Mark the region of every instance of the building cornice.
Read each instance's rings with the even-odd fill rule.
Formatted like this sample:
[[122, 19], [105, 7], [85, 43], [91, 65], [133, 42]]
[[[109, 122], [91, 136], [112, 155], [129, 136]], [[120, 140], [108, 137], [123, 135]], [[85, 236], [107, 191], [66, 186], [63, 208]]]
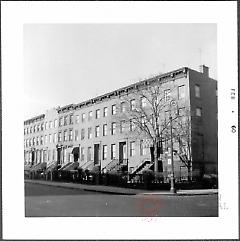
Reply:
[[113, 97], [130, 93], [142, 86], [150, 85], [153, 83], [157, 82], [164, 83], [171, 80], [185, 76], [186, 76], [188, 69], [187, 67], [183, 67], [183, 68], [173, 71], [163, 74], [154, 76], [150, 78], [147, 78], [135, 83], [118, 89], [108, 93], [96, 97], [79, 103], [74, 105], [74, 110], [89, 106], [102, 101]]
[[24, 121], [24, 125], [27, 125], [33, 123], [37, 121], [40, 121], [44, 119], [45, 118], [45, 114], [41, 114], [41, 115], [36, 116], [30, 119]]
[[[156, 82], [163, 83], [173, 80], [177, 78], [180, 78], [187, 75], [188, 70], [187, 66], [179, 69], [167, 73], [154, 76], [150, 78], [146, 78], [133, 84], [123, 87], [118, 89], [99, 96], [93, 98], [86, 101], [81, 102], [77, 104], [71, 104], [61, 107], [59, 107], [56, 109], [59, 114], [64, 113], [75, 110], [90, 106], [92, 105], [113, 97], [124, 95], [132, 92], [140, 87], [150, 85]], [[29, 124], [39, 119], [39, 117], [45, 117], [44, 113], [43, 115], [38, 116], [25, 121], [24, 120], [24, 124]]]

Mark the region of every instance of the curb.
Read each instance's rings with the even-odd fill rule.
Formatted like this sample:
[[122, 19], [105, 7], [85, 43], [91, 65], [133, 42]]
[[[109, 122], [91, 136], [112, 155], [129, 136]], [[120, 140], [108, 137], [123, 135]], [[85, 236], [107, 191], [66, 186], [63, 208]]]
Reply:
[[25, 179], [25, 182], [32, 184], [42, 185], [56, 187], [64, 188], [68, 189], [81, 190], [93, 192], [96, 192], [108, 194], [123, 195], [135, 195], [139, 194], [138, 192], [134, 193], [120, 192], [122, 191], [116, 192], [118, 191], [104, 190], [100, 190], [85, 188], [78, 187], [72, 186], [68, 186], [62, 185], [57, 183], [53, 185], [54, 184], [48, 183], [35, 182], [27, 181]]
[[123, 195], [136, 195], [139, 193], [126, 193], [118, 192], [110, 191], [100, 190], [86, 189], [81, 189], [85, 191], [95, 192], [108, 194]]
[[215, 191], [216, 192], [212, 192], [198, 193], [157, 193], [159, 192], [153, 193], [138, 193], [141, 195], [160, 195], [175, 196], [194, 196], [198, 195], [196, 196], [203, 195], [215, 195], [219, 193]]
[[83, 187], [82, 188], [80, 187], [68, 185], [61, 185], [61, 183], [53, 183], [55, 184], [50, 183], [38, 182], [34, 182], [27, 180], [24, 181], [27, 183], [36, 184], [40, 185], [44, 185], [48, 186], [64, 188], [68, 189], [81, 190], [92, 192], [104, 193], [106, 194], [125, 195], [155, 195], [174, 196], [187, 196], [206, 195], [214, 195], [218, 194], [218, 191], [197, 193], [187, 193], [185, 192], [181, 193], [161, 192], [141, 192], [141, 190], [136, 190], [136, 192], [133, 191], [129, 193], [127, 192], [118, 191], [104, 190], [100, 190]]

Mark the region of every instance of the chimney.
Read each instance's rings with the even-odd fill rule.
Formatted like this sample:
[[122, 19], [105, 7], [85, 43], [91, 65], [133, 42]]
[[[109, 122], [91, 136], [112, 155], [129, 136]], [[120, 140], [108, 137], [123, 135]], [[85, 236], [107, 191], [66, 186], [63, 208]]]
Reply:
[[209, 67], [208, 67], [204, 65], [200, 65], [199, 69], [201, 73], [202, 73], [208, 77], [209, 77]]

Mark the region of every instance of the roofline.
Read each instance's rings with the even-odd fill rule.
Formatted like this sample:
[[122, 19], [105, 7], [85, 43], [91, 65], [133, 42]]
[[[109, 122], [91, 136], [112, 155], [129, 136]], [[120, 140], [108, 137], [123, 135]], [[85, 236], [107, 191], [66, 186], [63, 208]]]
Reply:
[[24, 121], [24, 125], [29, 124], [40, 119], [44, 119], [45, 118], [45, 114], [42, 114], [31, 118]]
[[111, 97], [112, 96], [116, 96], [122, 93], [123, 92], [127, 92], [130, 90], [135, 89], [141, 86], [146, 84], [150, 84], [156, 81], [156, 80], [160, 81], [164, 81], [167, 79], [171, 79], [175, 77], [176, 75], [181, 74], [186, 74], [188, 70], [188, 68], [186, 67], [182, 67], [182, 68], [163, 74], [157, 75], [150, 78], [146, 78], [140, 81], [136, 82], [132, 84], [118, 89], [107, 93], [90, 99], [86, 101], [81, 102], [77, 104], [74, 105], [75, 109], [79, 107], [80, 109], [82, 105], [83, 106], [93, 103], [97, 102], [96, 101]]
[[[116, 96], [124, 92], [126, 93], [143, 85], [148, 85], [156, 81], [157, 80], [163, 82], [164, 82], [169, 79], [173, 79], [176, 75], [185, 74], [187, 74], [187, 72], [189, 68], [187, 67], [182, 67], [182, 68], [172, 71], [162, 74], [158, 75], [148, 78], [144, 78], [144, 79], [129, 85], [107, 93], [87, 100], [76, 104], [72, 104], [66, 105], [62, 107], [59, 107], [56, 109], [58, 113], [63, 113], [67, 111], [74, 110], [80, 108], [84, 106], [88, 106], [89, 104], [93, 104], [98, 101], [101, 101], [102, 99], [109, 98], [112, 96]], [[38, 116], [36, 117], [35, 117], [25, 121], [24, 123], [30, 121], [34, 121]], [[45, 116], [44, 114], [40, 116]]]

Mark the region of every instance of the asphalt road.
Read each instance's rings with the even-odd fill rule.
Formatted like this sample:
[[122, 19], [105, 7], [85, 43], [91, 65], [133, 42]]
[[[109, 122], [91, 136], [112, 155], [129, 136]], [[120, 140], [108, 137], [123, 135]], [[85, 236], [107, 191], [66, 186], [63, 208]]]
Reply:
[[39, 217], [90, 216], [95, 217], [102, 216], [117, 216], [115, 217], [126, 216], [155, 217], [171, 217], [169, 216], [184, 217], [188, 216], [195, 217], [202, 216], [206, 217], [211, 216], [218, 216], [218, 198], [216, 194], [210, 195], [179, 196], [157, 195], [128, 195], [106, 194], [81, 190], [71, 189], [35, 184], [25, 183], [25, 217]]

